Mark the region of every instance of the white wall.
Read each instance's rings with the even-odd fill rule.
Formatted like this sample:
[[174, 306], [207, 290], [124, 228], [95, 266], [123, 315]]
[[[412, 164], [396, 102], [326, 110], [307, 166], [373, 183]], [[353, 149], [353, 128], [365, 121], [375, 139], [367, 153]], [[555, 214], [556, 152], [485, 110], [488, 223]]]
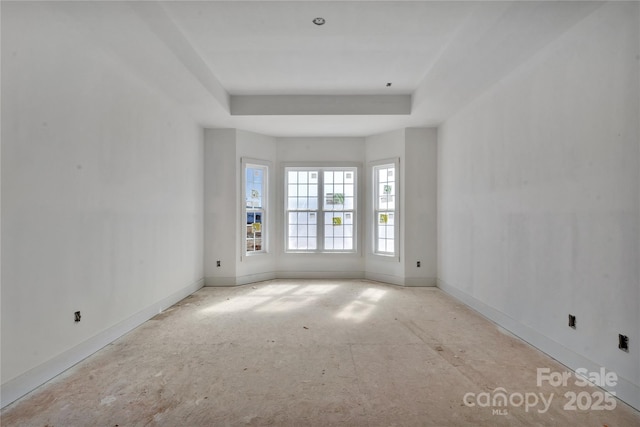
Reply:
[[[182, 297], [196, 290], [202, 284], [202, 195], [203, 191], [202, 130], [174, 103], [111, 55], [65, 24], [47, 7], [21, 3], [2, 3], [2, 221], [2, 393], [3, 405], [32, 389]], [[74, 311], [82, 311], [81, 323], [74, 323]]]
[[[404, 213], [404, 267], [405, 285], [422, 286], [435, 286], [437, 275], [437, 130], [432, 128], [408, 128], [405, 132], [405, 161], [402, 170], [404, 179], [402, 184], [404, 199], [402, 212]], [[417, 267], [417, 261], [421, 262], [421, 267]]]
[[[615, 2], [601, 7], [445, 123], [440, 130], [439, 153], [439, 285], [573, 369], [583, 366], [593, 371], [603, 366], [622, 377], [615, 390], [622, 399], [640, 408], [640, 289], [639, 266], [639, 96], [639, 4]], [[617, 349], [618, 332], [630, 336], [630, 353]], [[577, 330], [567, 327], [568, 313], [577, 315]]]
[[[210, 286], [236, 285], [237, 265], [239, 258], [239, 226], [234, 227], [239, 219], [238, 194], [240, 186], [236, 184], [239, 173], [239, 165], [236, 161], [236, 129], [206, 129], [204, 135], [204, 269], [205, 285]], [[220, 267], [217, 267], [217, 261], [220, 261]]]

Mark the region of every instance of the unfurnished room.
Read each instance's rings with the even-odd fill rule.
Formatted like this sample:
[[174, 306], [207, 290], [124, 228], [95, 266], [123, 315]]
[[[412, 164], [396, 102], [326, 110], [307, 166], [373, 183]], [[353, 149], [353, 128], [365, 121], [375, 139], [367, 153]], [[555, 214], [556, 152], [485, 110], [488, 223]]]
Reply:
[[640, 425], [640, 1], [0, 1], [1, 72], [1, 325], [1, 425], [42, 427], [95, 426], [636, 426]]

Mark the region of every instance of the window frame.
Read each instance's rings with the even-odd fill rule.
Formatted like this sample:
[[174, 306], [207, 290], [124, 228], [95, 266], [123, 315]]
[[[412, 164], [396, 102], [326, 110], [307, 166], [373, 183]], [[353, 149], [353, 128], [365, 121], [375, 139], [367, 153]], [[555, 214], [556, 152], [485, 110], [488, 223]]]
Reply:
[[[270, 238], [268, 230], [268, 226], [270, 218], [269, 205], [269, 184], [271, 163], [264, 160], [249, 158], [241, 158], [241, 191], [242, 195], [241, 202], [241, 215], [240, 219], [241, 225], [241, 258], [248, 257], [257, 256], [269, 253], [269, 242]], [[263, 169], [262, 192], [262, 205], [260, 209], [254, 210], [247, 207], [247, 172], [248, 168]], [[247, 251], [247, 242], [248, 238], [247, 233], [247, 221], [248, 215], [252, 212], [261, 212], [261, 224], [260, 229], [261, 237], [261, 250]]]
[[[283, 193], [283, 252], [289, 254], [328, 254], [351, 255], [359, 253], [359, 224], [361, 220], [359, 216], [360, 180], [361, 165], [356, 163], [334, 162], [292, 163], [283, 164], [282, 168], [283, 178], [282, 183]], [[307, 212], [316, 212], [316, 249], [289, 249], [289, 212], [299, 212], [299, 210], [290, 210], [288, 205], [289, 193], [289, 171], [313, 171], [318, 172], [317, 210], [307, 210]], [[325, 229], [324, 219], [325, 213], [334, 211], [325, 209], [325, 188], [324, 175], [325, 171], [348, 171], [354, 173], [353, 196], [353, 209], [347, 209], [335, 212], [348, 212], [352, 214], [353, 231], [351, 236], [353, 247], [347, 250], [341, 249], [325, 249]]]
[[[370, 163], [371, 191], [372, 202], [370, 207], [372, 216], [371, 229], [371, 237], [372, 235], [371, 248], [372, 254], [380, 257], [400, 259], [400, 229], [401, 225], [400, 204], [401, 191], [400, 168], [400, 158], [392, 158], [376, 161]], [[379, 189], [381, 184], [379, 180], [379, 169], [394, 167], [394, 185], [395, 189], [394, 194], [394, 206], [393, 210], [388, 209], [384, 210], [379, 208], [378, 202], [380, 195]], [[379, 232], [378, 215], [382, 212], [392, 212], [394, 216], [393, 233], [394, 237], [393, 252], [383, 251], [379, 250], [378, 241]]]

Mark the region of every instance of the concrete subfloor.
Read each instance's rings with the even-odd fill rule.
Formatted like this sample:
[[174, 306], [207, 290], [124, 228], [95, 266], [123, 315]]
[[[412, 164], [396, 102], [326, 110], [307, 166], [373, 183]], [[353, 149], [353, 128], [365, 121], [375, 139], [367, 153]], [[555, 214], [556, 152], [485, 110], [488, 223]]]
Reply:
[[[550, 372], [565, 372], [567, 368], [511, 335], [436, 288], [406, 288], [359, 280], [278, 280], [231, 288], [203, 288], [2, 411], [1, 426], [238, 426], [246, 425], [307, 426], [508, 426], [640, 426], [640, 413], [619, 401], [604, 400], [594, 407], [602, 390], [594, 387], [578, 387], [573, 376], [565, 386], [536, 385], [537, 368], [549, 368]], [[571, 410], [570, 393], [589, 392], [591, 402], [586, 410]], [[492, 399], [502, 391], [508, 398], [506, 406]]]

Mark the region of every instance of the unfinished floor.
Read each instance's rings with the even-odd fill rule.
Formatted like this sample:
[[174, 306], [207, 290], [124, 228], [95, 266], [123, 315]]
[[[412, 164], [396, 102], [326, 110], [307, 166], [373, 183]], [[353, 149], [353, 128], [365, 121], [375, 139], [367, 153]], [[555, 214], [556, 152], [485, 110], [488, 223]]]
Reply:
[[[640, 413], [618, 400], [612, 410], [603, 402], [599, 411], [592, 402], [589, 410], [572, 410], [567, 392], [601, 393], [600, 388], [580, 387], [570, 380], [567, 387], [536, 386], [537, 368], [549, 368], [551, 372], [567, 371], [564, 366], [504, 331], [438, 289], [396, 287], [368, 281], [278, 280], [232, 288], [203, 288], [2, 411], [2, 426], [68, 427], [73, 426], [205, 426], [265, 425], [288, 426], [474, 426], [551, 425], [574, 426], [640, 426]], [[508, 397], [506, 405], [492, 398], [502, 392]], [[541, 397], [552, 402], [547, 408]]]

